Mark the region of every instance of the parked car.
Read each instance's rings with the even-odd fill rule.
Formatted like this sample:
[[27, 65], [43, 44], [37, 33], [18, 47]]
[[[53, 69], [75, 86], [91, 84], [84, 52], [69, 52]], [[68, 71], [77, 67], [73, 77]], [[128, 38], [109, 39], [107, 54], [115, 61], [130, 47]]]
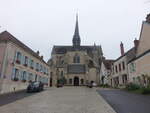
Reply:
[[57, 84], [57, 88], [62, 87], [63, 87], [63, 84], [59, 84], [61, 83]]
[[27, 88], [27, 92], [38, 92], [44, 90], [44, 84], [41, 82], [30, 82]]
[[92, 87], [94, 87], [98, 86], [97, 85], [94, 81], [92, 85], [94, 86]]

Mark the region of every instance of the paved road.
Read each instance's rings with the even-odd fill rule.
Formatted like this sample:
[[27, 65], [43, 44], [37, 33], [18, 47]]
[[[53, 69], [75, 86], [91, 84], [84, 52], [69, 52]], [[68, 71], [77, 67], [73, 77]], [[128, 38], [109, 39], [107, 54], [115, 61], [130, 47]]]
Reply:
[[26, 97], [15, 101], [8, 104], [6, 104], [2, 106], [0, 106], [0, 113], [116, 113], [104, 99], [97, 93], [95, 88], [91, 89], [92, 88], [80, 87], [65, 87], [61, 88], [50, 88], [45, 91], [32, 95]]
[[97, 91], [99, 92], [98, 93], [112, 106], [117, 113], [150, 113], [150, 95], [145, 95], [135, 94], [120, 90], [107, 90], [101, 89]]

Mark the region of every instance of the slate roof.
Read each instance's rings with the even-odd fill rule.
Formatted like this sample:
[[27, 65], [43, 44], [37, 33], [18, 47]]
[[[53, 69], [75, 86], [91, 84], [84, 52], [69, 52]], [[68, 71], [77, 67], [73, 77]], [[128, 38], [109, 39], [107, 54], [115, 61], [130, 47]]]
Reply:
[[136, 48], [134, 47], [132, 48], [126, 52], [125, 53], [125, 54], [116, 59], [115, 62], [116, 62], [120, 59], [125, 56], [127, 57], [127, 63], [131, 60], [136, 57]]
[[12, 42], [17, 45], [23, 49], [27, 52], [29, 53], [41, 61], [47, 65], [48, 65], [39, 55], [27, 46], [16, 38], [8, 32], [7, 31], [3, 31], [5, 32], [0, 33], [0, 42]]
[[109, 70], [111, 69], [111, 66], [115, 60], [103, 60], [103, 62], [106, 68]]

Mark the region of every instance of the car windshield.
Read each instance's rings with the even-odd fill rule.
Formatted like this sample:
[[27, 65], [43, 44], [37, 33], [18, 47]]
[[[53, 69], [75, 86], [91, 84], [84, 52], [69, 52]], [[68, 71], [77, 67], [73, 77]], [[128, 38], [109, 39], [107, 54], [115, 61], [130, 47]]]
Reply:
[[38, 82], [34, 82], [33, 85], [38, 85], [40, 83]]

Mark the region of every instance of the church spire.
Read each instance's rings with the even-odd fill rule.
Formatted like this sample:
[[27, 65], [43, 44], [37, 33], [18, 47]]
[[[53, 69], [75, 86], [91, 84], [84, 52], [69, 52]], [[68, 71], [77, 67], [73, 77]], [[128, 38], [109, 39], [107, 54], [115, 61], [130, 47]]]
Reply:
[[75, 30], [72, 42], [73, 42], [73, 46], [80, 46], [81, 41], [80, 38], [79, 32], [78, 19], [78, 13], [76, 16], [76, 23]]
[[75, 31], [74, 35], [79, 35], [79, 31], [78, 20], [78, 14], [76, 14], [76, 22]]

